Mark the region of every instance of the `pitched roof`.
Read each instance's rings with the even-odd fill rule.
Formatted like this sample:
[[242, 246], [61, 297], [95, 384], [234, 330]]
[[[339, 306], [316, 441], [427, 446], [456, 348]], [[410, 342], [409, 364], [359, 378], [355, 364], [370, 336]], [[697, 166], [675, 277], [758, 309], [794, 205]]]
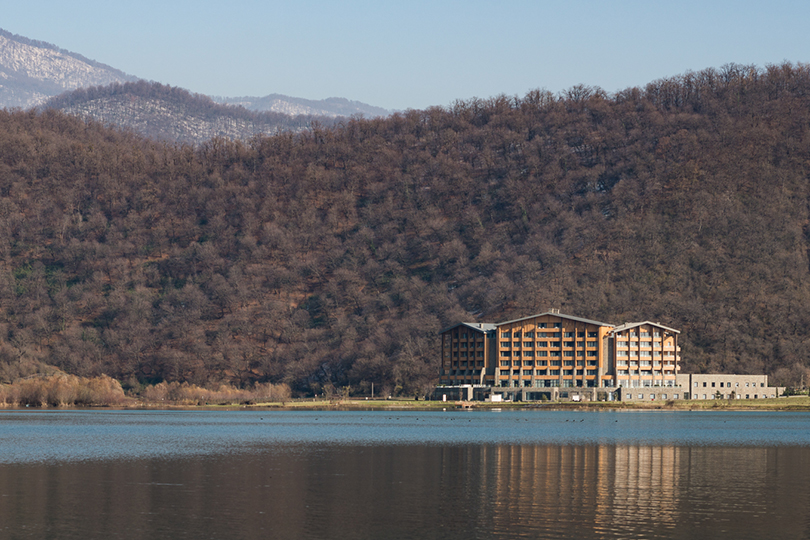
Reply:
[[606, 326], [613, 327], [613, 324], [592, 320], [582, 318], [574, 316], [563, 314], [556, 312], [547, 311], [542, 313], [520, 318], [518, 319], [497, 323], [495, 326], [500, 326], [517, 322], [520, 322], [525, 320], [548, 315], [584, 323], [589, 324], [593, 324], [601, 326]]
[[680, 331], [660, 324], [660, 323], [648, 321], [644, 321], [642, 322], [627, 322], [614, 328], [612, 332], [619, 332], [647, 324], [650, 325], [667, 330], [668, 331], [676, 333], [680, 333]]
[[459, 326], [464, 326], [476, 331], [481, 332], [494, 331], [497, 327], [497, 325], [492, 323], [457, 323], [453, 325], [444, 329], [440, 330], [440, 334], [453, 329]]

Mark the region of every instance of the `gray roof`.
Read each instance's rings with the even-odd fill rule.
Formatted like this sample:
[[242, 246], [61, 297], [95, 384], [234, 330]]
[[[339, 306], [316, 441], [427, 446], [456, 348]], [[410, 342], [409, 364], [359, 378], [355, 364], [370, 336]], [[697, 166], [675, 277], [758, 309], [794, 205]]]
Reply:
[[680, 333], [680, 331], [660, 324], [660, 323], [648, 321], [641, 322], [627, 322], [614, 328], [612, 332], [618, 332], [626, 330], [647, 324], [670, 331], [676, 333]]
[[525, 320], [547, 315], [559, 317], [565, 319], [572, 320], [588, 324], [593, 324], [601, 326], [606, 326], [613, 327], [613, 324], [592, 320], [582, 318], [574, 316], [549, 311], [538, 314], [513, 320], [497, 323], [496, 327], [517, 322], [520, 322]]
[[462, 323], [457, 323], [451, 326], [444, 329], [440, 330], [440, 334], [453, 329], [459, 326], [464, 326], [476, 331], [481, 332], [494, 331], [497, 327], [497, 325], [492, 323], [469, 323], [466, 322]]

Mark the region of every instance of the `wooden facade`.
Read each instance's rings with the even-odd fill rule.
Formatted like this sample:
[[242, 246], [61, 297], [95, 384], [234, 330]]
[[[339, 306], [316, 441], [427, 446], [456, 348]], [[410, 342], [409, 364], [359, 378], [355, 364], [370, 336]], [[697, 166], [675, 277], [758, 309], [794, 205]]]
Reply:
[[649, 321], [625, 324], [617, 327], [611, 324], [563, 314], [553, 310], [528, 317], [499, 323], [460, 323], [441, 331], [441, 362], [440, 384], [447, 385], [471, 384], [499, 387], [542, 388], [557, 387], [617, 387], [674, 386], [679, 360], [677, 341], [678, 331]]

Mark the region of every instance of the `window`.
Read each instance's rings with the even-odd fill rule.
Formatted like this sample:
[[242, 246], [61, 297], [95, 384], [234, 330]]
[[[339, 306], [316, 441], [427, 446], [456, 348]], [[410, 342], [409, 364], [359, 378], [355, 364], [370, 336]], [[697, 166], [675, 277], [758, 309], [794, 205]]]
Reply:
[[529, 357], [533, 357], [534, 355], [534, 351], [524, 351], [524, 356]]
[[[511, 351], [501, 351], [500, 354], [503, 357], [510, 357], [511, 355]], [[457, 355], [457, 353], [454, 354]]]
[[640, 338], [649, 338], [651, 337], [649, 332], [641, 332]]
[[556, 338], [560, 338], [561, 336], [562, 335], [558, 332], [551, 334], [551, 337]]
[[550, 363], [551, 366], [560, 366], [561, 364], [562, 363], [558, 360], [552, 360]]
[[501, 342], [501, 347], [510, 347], [511, 343], [512, 342]]
[[596, 351], [587, 351], [587, 356], [590, 357], [594, 357], [598, 356], [598, 352]]
[[565, 369], [567, 370], [563, 370], [563, 374], [567, 376], [569, 376], [573, 374], [573, 370], [569, 369]]
[[563, 335], [563, 337], [569, 338], [573, 338], [575, 334], [573, 333], [575, 332], [564, 332]]
[[477, 353], [477, 357], [482, 357], [484, 356], [484, 352], [482, 351], [478, 351]]
[[577, 343], [577, 347], [580, 348], [584, 348], [585, 344], [584, 342], [580, 341], [578, 342]]
[[545, 332], [538, 332], [537, 335], [538, 338], [544, 338], [548, 337], [548, 334]]
[[574, 342], [572, 341], [566, 341], [565, 343], [564, 341], [564, 346], [567, 347], [573, 348], [574, 346]]
[[580, 350], [578, 351], [576, 351], [576, 356], [579, 357], [584, 357], [585, 352]]
[[534, 364], [534, 362], [532, 361], [524, 361], [523, 364], [525, 366], [533, 366]]
[[558, 341], [553, 341], [555, 342], [550, 342], [550, 347], [559, 348], [561, 348], [562, 344], [562, 342]]
[[540, 342], [536, 342], [536, 346], [540, 348], [544, 348], [548, 346], [548, 342], [544, 341], [538, 341]]
[[562, 323], [553, 323], [552, 327], [557, 329], [562, 328]]
[[547, 365], [547, 361], [543, 360], [542, 361], [538, 360], [536, 365], [541, 366], [545, 366]]
[[540, 357], [546, 357], [548, 354], [548, 352], [546, 351], [537, 351], [537, 356]]
[[538, 323], [537, 326], [537, 328], [543, 328], [541, 329], [547, 328], [547, 324], [545, 323]]
[[564, 366], [573, 366], [573, 361], [571, 360], [564, 360], [563, 363]]
[[577, 337], [582, 338], [586, 337], [585, 336], [585, 332], [577, 332]]
[[515, 331], [513, 335], [514, 339], [515, 337], [516, 339], [521, 337], [521, 332], [519, 331]]
[[554, 357], [560, 357], [561, 355], [560, 351], [549, 351], [549, 356]]
[[[617, 356], [620, 357], [628, 357], [628, 351], [617, 351]], [[595, 351], [588, 351], [589, 355], [590, 354]]]
[[711, 385], [711, 387], [715, 387], [715, 382], [712, 382]]
[[702, 384], [702, 385], [704, 388], [707, 387], [707, 382], [704, 381]]
[[525, 347], [531, 347], [533, 346], [533, 342], [524, 342], [523, 345]]
[[652, 363], [648, 360], [642, 360], [640, 363], [641, 366], [645, 366], [649, 367], [651, 364]]
[[588, 341], [587, 343], [587, 347], [590, 348], [596, 348], [597, 346], [597, 342], [595, 341]]
[[511, 338], [511, 333], [509, 332], [503, 332], [502, 334], [502, 338], [507, 339]]
[[568, 357], [573, 357], [574, 355], [574, 351], [564, 351], [563, 354], [563, 356]]
[[594, 338], [598, 337], [597, 334], [597, 332], [588, 332], [587, 335], [588, 338]]
[[524, 338], [533, 338], [534, 336], [534, 332], [530, 331], [524, 333]]
[[511, 364], [510, 363], [509, 361], [502, 360], [504, 361], [500, 361], [500, 365], [503, 367], [507, 367]]
[[591, 376], [596, 375], [597, 375], [597, 370], [587, 370], [587, 375]]

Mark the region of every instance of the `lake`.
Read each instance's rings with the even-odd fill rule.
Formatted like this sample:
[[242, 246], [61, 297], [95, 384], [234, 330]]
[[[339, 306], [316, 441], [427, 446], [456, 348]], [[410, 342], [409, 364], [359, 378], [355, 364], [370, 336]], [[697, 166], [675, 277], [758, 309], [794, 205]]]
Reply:
[[0, 538], [71, 538], [352, 539], [617, 538], [810, 539], [810, 414], [791, 412], [689, 412], [433, 411], [429, 412], [217, 411], [32, 411], [0, 410]]

